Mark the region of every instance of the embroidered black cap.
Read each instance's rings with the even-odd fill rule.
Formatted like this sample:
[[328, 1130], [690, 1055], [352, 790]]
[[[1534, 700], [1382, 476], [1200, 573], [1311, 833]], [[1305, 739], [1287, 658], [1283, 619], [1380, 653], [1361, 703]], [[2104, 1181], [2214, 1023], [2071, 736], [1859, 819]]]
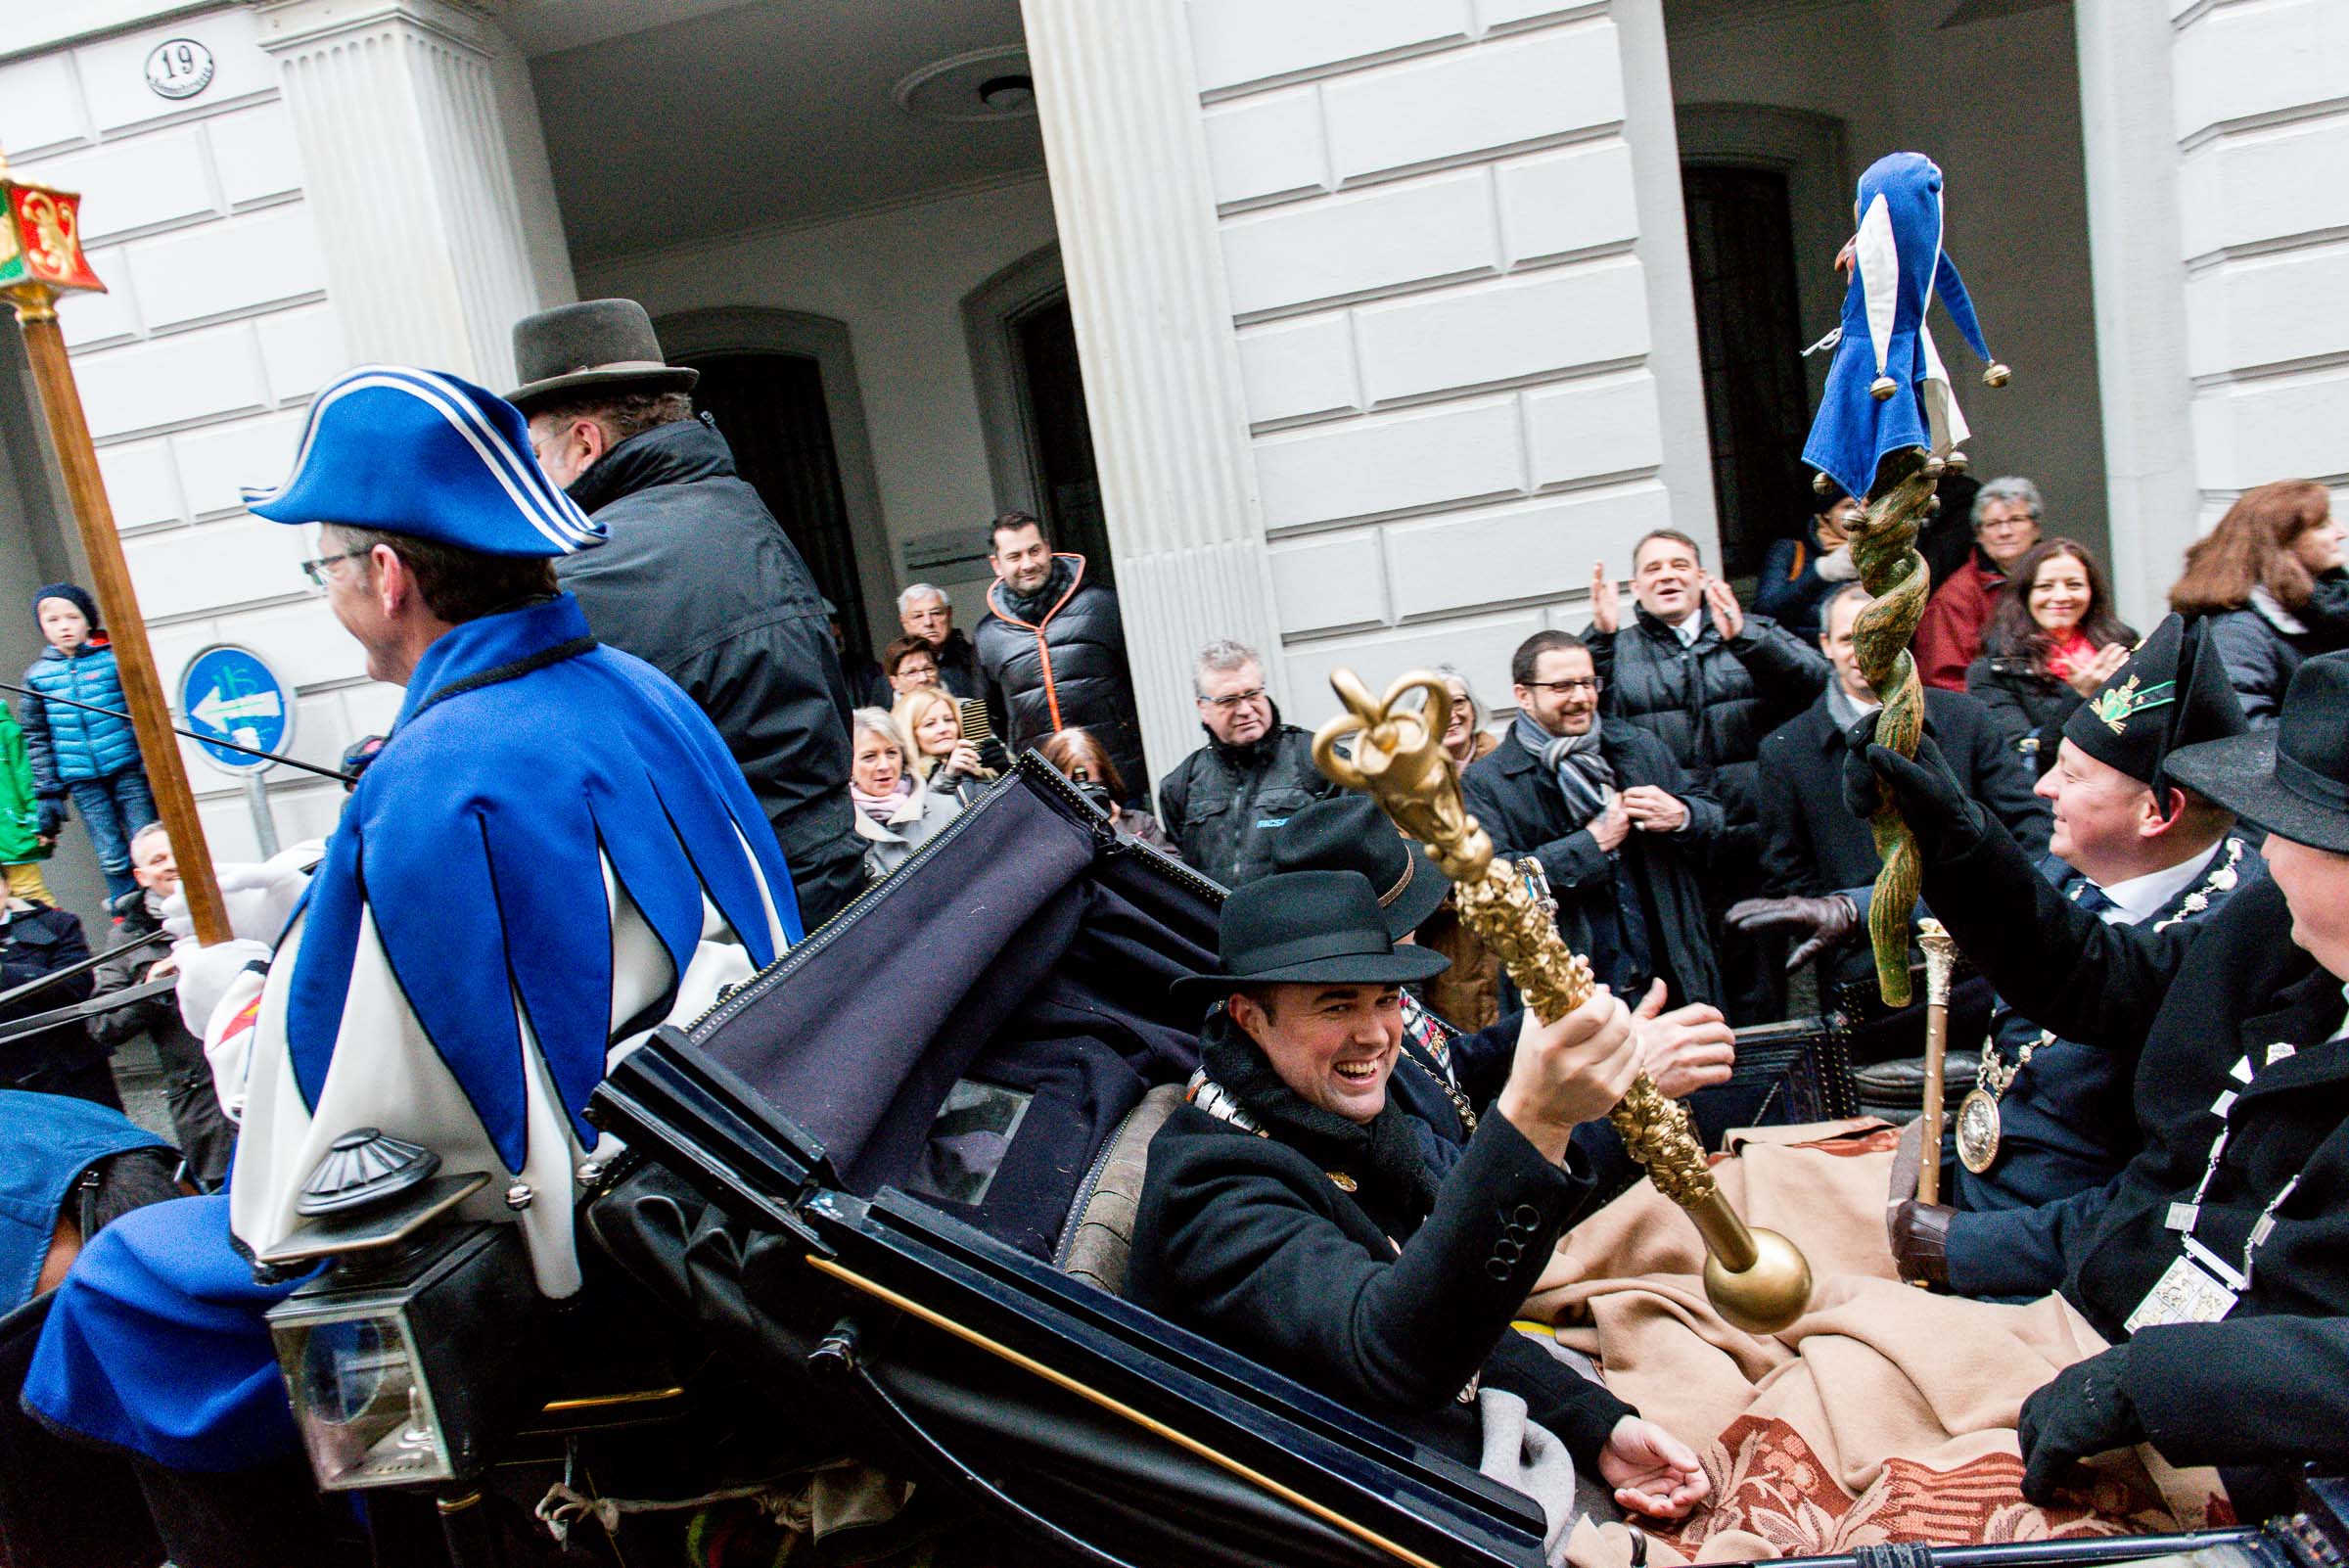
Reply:
[[2196, 788], [2166, 770], [2172, 754], [2184, 747], [2246, 733], [2249, 726], [2203, 623], [2189, 624], [2173, 613], [2154, 627], [2121, 668], [2067, 718], [2063, 736], [2089, 755], [2149, 786], [2166, 810], [2169, 786]]

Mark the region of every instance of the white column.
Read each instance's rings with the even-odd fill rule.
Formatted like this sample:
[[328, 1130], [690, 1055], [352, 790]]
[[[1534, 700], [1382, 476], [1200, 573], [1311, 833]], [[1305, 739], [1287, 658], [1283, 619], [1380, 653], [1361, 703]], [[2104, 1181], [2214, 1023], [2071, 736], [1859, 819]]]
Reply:
[[1270, 688], [1283, 699], [1279, 634], [1249, 450], [1249, 434], [1187, 29], [1179, 0], [1131, 0], [1110, 9], [1092, 0], [1022, 0], [1085, 392], [1144, 737], [1153, 770], [1162, 773], [1200, 741], [1191, 689], [1193, 655], [1212, 636], [1234, 636], [1262, 650]]
[[2121, 616], [2138, 626], [2150, 626], [2166, 610], [2166, 591], [2178, 575], [2184, 549], [2197, 534], [2199, 509], [2187, 351], [2187, 267], [2181, 255], [2180, 162], [2172, 94], [2172, 27], [2165, 9], [2140, 0], [2078, 0], [2076, 11], [2084, 151], [2113, 582]]
[[512, 384], [511, 324], [519, 317], [574, 295], [527, 73], [510, 43], [477, 8], [444, 0], [278, 0], [258, 7], [262, 45], [277, 57], [328, 267], [329, 283], [355, 359], [411, 362], [448, 369], [501, 392]]

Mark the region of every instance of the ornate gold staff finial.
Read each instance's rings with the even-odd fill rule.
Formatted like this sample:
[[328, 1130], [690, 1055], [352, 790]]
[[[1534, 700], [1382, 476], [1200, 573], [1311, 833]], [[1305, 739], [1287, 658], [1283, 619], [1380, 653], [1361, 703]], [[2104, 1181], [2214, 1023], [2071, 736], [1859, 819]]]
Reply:
[[[1588, 1000], [1595, 985], [1589, 965], [1560, 939], [1549, 911], [1494, 853], [1490, 839], [1464, 806], [1455, 763], [1441, 746], [1451, 709], [1447, 686], [1423, 670], [1403, 676], [1377, 701], [1351, 670], [1340, 669], [1330, 679], [1347, 711], [1319, 727], [1313, 752], [1323, 773], [1342, 785], [1369, 793], [1403, 832], [1424, 844], [1454, 886], [1457, 914], [1500, 958], [1537, 1016], [1551, 1022]], [[1807, 1308], [1812, 1288], [1804, 1255], [1782, 1234], [1749, 1228], [1721, 1194], [1681, 1106], [1664, 1097], [1642, 1073], [1609, 1118], [1661, 1193], [1689, 1211], [1708, 1252], [1704, 1277], [1708, 1297], [1725, 1320], [1761, 1335], [1783, 1329]], [[1423, 691], [1424, 707], [1405, 709], [1403, 699]], [[1336, 749], [1348, 736], [1357, 736], [1351, 758]]]
[[[1861, 584], [1874, 596], [1854, 621], [1853, 639], [1862, 676], [1883, 705], [1875, 729], [1877, 743], [1913, 758], [1924, 719], [1922, 690], [1909, 645], [1926, 605], [1930, 573], [1914, 544], [1921, 523], [1935, 505], [1935, 489], [1945, 463], [1917, 447], [1886, 457], [1881, 476], [1849, 538]], [[1881, 996], [1890, 1007], [1907, 1006], [1912, 997], [1908, 963], [1910, 912], [1921, 889], [1921, 864], [1913, 835], [1895, 805], [1884, 799], [1869, 821], [1880, 862], [1868, 913], [1868, 927]]]

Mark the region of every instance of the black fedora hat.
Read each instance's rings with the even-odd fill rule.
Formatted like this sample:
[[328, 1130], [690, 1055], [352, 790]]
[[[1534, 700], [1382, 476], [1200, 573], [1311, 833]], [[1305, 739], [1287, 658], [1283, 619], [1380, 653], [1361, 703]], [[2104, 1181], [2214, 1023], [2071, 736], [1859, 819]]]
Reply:
[[1424, 848], [1405, 838], [1368, 795], [1350, 791], [1313, 804], [1293, 814], [1273, 835], [1269, 859], [1275, 872], [1353, 869], [1369, 880], [1381, 905], [1390, 937], [1400, 942], [1435, 913], [1451, 886]]
[[698, 382], [699, 371], [667, 363], [647, 310], [633, 300], [608, 299], [562, 305], [528, 316], [515, 323], [512, 333], [516, 372], [522, 383], [506, 398], [529, 414], [534, 405], [571, 394], [593, 391], [631, 392], [687, 392]]
[[2283, 839], [2337, 853], [2349, 853], [2349, 651], [2309, 658], [2295, 671], [2286, 690], [2277, 727], [2197, 744], [2172, 754], [2166, 766], [2169, 778]]
[[1244, 885], [1227, 896], [1219, 922], [1219, 968], [1213, 973], [1183, 977], [1173, 987], [1174, 1000], [1206, 1007], [1241, 987], [1280, 983], [1395, 985], [1427, 979], [1449, 967], [1449, 959], [1425, 947], [1394, 945], [1370, 881], [1356, 870], [1312, 870], [1270, 874]]

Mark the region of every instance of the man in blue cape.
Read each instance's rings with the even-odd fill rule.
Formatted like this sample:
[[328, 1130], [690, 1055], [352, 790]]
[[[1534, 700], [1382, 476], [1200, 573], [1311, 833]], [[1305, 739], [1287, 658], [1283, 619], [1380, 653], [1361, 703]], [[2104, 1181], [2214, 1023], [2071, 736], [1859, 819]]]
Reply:
[[435, 1151], [445, 1173], [487, 1172], [493, 1179], [461, 1213], [521, 1225], [539, 1290], [558, 1298], [579, 1288], [572, 1217], [578, 1166], [613, 1152], [582, 1113], [606, 1067], [665, 1021], [686, 1022], [802, 935], [792, 886], [770, 826], [718, 735], [683, 692], [637, 658], [596, 644], [573, 596], [557, 592], [552, 560], [601, 542], [601, 531], [539, 470], [520, 411], [478, 387], [440, 373], [375, 365], [343, 376], [314, 400], [288, 481], [247, 503], [275, 522], [320, 524], [320, 558], [305, 565], [376, 676], [407, 691], [389, 739], [358, 783], [313, 875], [285, 871], [229, 893], [238, 941], [203, 949], [181, 943], [183, 1013], [205, 1040], [224, 1104], [243, 1117], [237, 1163], [226, 1194], [155, 1206], [100, 1232], [60, 1290], [25, 1389], [24, 1409], [55, 1431], [132, 1454], [177, 1563], [275, 1561], [299, 1547], [250, 1537], [255, 1474], [274, 1473], [289, 1499], [309, 1491], [262, 1314], [290, 1287], [256, 1285], [246, 1255], [266, 1256], [296, 1228], [302, 1189], [339, 1136], [370, 1127]]

